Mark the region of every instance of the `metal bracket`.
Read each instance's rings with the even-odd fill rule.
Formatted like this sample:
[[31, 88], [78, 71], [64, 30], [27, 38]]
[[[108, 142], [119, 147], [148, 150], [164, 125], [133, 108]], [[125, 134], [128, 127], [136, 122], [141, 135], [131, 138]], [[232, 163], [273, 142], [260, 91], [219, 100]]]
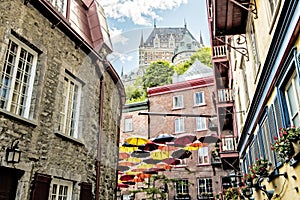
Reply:
[[54, 24], [54, 22], [51, 26], [52, 30], [53, 29], [57, 27], [61, 22], [63, 20], [59, 20], [58, 22]]
[[26, 5], [32, 0], [24, 0], [24, 5]]
[[[238, 2], [235, 0], [229, 0], [233, 3], [241, 7], [242, 8], [251, 12], [254, 14], [254, 19], [257, 19], [258, 18], [257, 11], [256, 1], [254, 0], [254, 3], [246, 2], [244, 3]], [[246, 7], [247, 6], [249, 7]]]
[[[246, 61], [249, 61], [249, 54], [247, 48], [243, 47], [234, 47], [230, 45], [230, 44], [225, 41], [224, 41], [218, 37], [216, 37], [217, 40], [225, 44], [229, 47], [233, 49], [239, 53], [246, 57]], [[237, 44], [242, 44], [246, 43], [246, 37], [243, 35], [238, 35], [240, 36], [236, 39]], [[244, 40], [241, 40], [241, 38], [242, 36]]]

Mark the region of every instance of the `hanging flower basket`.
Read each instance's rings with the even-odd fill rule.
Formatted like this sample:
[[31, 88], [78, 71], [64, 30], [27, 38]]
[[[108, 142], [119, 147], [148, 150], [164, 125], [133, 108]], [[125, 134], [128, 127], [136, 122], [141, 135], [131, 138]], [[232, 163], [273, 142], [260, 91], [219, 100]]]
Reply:
[[281, 161], [287, 161], [291, 159], [292, 157], [297, 155], [300, 151], [300, 129], [299, 127], [297, 128], [293, 126], [294, 127], [286, 128], [281, 128], [280, 131], [280, 137], [274, 137], [275, 142], [273, 143], [272, 150], [274, 150], [277, 154]]
[[260, 159], [256, 158], [256, 160], [254, 164], [252, 165], [254, 166], [250, 166], [251, 172], [254, 175], [260, 177], [267, 177], [269, 173], [269, 169], [271, 168], [272, 164], [272, 163], [267, 160], [263, 159]]

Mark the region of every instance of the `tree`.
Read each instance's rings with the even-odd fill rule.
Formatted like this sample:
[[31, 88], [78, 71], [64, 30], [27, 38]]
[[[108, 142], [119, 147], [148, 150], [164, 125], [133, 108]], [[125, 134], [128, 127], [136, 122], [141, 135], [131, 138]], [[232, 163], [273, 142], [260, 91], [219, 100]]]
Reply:
[[144, 90], [145, 89], [152, 87], [161, 86], [161, 85], [170, 84], [172, 81], [172, 76], [174, 73], [174, 67], [170, 65], [170, 63], [166, 61], [154, 61], [156, 62], [152, 62], [146, 69], [146, 71], [143, 77], [144, 86]]
[[142, 77], [137, 77], [135, 83], [132, 85], [125, 86], [127, 87], [125, 88], [126, 94], [126, 103], [130, 103], [139, 102], [145, 101], [146, 97], [146, 93], [142, 86]]

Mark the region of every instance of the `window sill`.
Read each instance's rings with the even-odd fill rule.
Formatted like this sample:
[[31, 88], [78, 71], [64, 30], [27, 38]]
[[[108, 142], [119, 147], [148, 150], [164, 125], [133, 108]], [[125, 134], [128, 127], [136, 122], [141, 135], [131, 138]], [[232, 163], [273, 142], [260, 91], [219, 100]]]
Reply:
[[0, 114], [2, 114], [8, 117], [9, 118], [11, 118], [18, 121], [28, 124], [28, 125], [37, 126], [38, 124], [37, 122], [23, 117], [12, 113], [7, 111], [3, 109], [0, 109]]
[[203, 164], [198, 164], [195, 166], [199, 167], [203, 167], [210, 166], [212, 164], [210, 163], [207, 163]]
[[206, 131], [209, 129], [196, 129], [195, 131], [197, 132]]
[[172, 109], [173, 111], [176, 110], [180, 110], [185, 108], [183, 107], [175, 107], [177, 108], [173, 107]]
[[201, 104], [196, 105], [198, 104], [196, 104], [192, 107], [200, 107], [207, 106], [207, 104], [205, 103]]
[[84, 146], [84, 143], [80, 140], [66, 135], [59, 132], [55, 132], [55, 135], [63, 139], [67, 140], [71, 142], [73, 142], [80, 145]]

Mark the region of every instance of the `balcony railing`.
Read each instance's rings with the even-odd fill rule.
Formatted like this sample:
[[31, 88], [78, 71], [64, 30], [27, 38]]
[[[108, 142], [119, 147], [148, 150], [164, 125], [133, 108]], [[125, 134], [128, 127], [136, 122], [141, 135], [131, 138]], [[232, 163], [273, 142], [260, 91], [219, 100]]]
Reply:
[[214, 46], [213, 49], [213, 58], [215, 58], [226, 57], [227, 55], [227, 49], [226, 45], [222, 45], [220, 46]]
[[233, 92], [232, 89], [224, 88], [226, 89], [218, 89], [218, 101], [219, 103], [232, 101], [234, 100], [233, 96]]
[[231, 152], [236, 150], [236, 146], [235, 137], [231, 136], [233, 137], [226, 137], [222, 138], [222, 152]]

